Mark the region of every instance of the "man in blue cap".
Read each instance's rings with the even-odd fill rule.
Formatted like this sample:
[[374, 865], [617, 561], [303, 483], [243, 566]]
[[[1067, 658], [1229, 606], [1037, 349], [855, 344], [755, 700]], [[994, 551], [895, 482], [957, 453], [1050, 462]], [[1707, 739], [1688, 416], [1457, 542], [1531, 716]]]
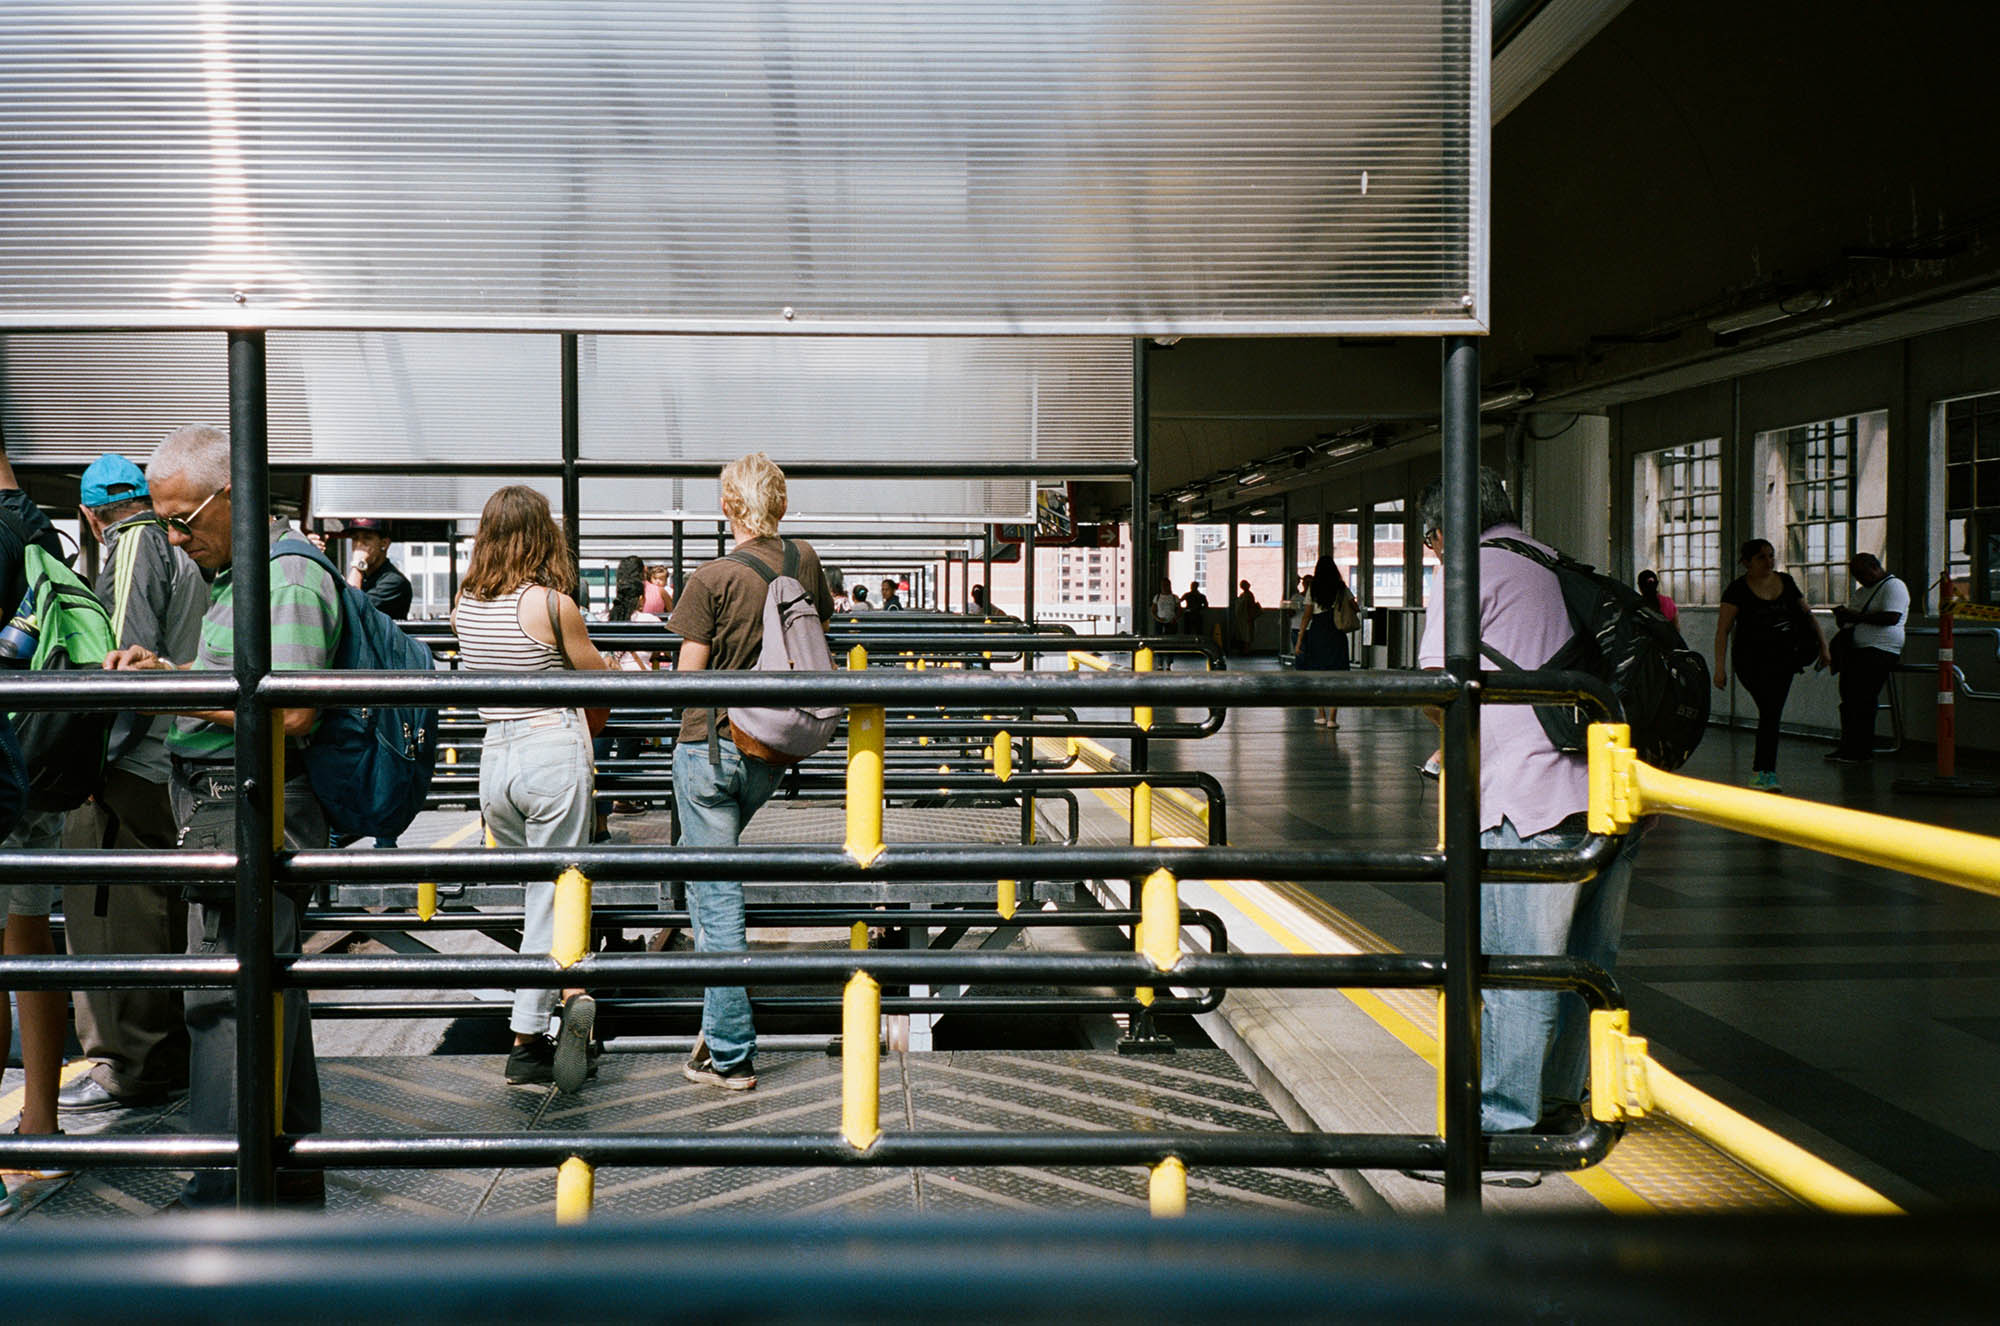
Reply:
[[[178, 663], [193, 659], [209, 595], [198, 567], [185, 552], [172, 546], [155, 516], [146, 477], [133, 461], [111, 452], [87, 467], [80, 484], [80, 521], [105, 548], [95, 588], [109, 612], [118, 647], [140, 645]], [[76, 992], [77, 1038], [94, 1067], [62, 1090], [57, 1105], [66, 1112], [91, 1112], [161, 1103], [188, 1083], [188, 1044], [182, 997], [173, 990], [97, 990]], [[179, 837], [167, 787], [172, 767], [164, 742], [172, 719], [127, 713], [113, 727], [103, 789], [72, 816], [66, 837], [71, 846], [172, 849]], [[183, 953], [187, 945], [186, 905], [177, 885], [134, 884], [115, 887], [66, 885], [63, 899], [69, 950], [76, 955]]]

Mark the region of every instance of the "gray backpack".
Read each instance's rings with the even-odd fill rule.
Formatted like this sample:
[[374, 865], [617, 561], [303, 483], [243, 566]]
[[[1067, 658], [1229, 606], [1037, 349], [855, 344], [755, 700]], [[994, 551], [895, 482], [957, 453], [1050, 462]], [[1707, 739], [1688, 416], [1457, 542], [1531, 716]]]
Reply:
[[[730, 552], [729, 558], [755, 570], [767, 585], [763, 614], [763, 636], [757, 671], [834, 671], [826, 636], [813, 595], [800, 581], [800, 557], [794, 543], [783, 541], [783, 570], [776, 571], [741, 550]], [[745, 754], [773, 764], [791, 766], [827, 747], [841, 719], [841, 705], [807, 708], [738, 707], [727, 711], [734, 742]], [[715, 724], [711, 724], [711, 762], [720, 762]]]

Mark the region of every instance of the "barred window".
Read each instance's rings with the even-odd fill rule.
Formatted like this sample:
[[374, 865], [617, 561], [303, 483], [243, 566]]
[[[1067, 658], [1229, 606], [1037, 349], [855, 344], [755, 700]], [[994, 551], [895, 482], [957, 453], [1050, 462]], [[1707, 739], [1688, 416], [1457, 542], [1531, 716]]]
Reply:
[[2000, 497], [2000, 393], [1993, 393], [1943, 402], [1943, 508], [1944, 536], [1941, 561], [1943, 570], [1955, 580], [1959, 592], [1989, 603], [2000, 600]]
[[1778, 549], [1781, 568], [1793, 575], [1809, 602], [1820, 605], [1847, 601], [1852, 586], [1847, 563], [1858, 550], [1882, 554], [1886, 540], [1887, 412], [1833, 418], [1758, 435], [1758, 452], [1764, 487], [1758, 532]]
[[1683, 605], [1711, 605], [1719, 602], [1722, 583], [1720, 438], [1640, 454], [1634, 461], [1635, 572], [1651, 568], [1659, 575], [1661, 593]]

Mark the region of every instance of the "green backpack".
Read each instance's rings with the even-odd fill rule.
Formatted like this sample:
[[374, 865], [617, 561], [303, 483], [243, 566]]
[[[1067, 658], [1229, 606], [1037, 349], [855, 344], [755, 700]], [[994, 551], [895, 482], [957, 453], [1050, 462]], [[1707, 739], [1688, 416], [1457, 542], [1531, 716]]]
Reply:
[[[106, 655], [117, 647], [109, 616], [100, 600], [65, 561], [32, 542], [26, 545], [22, 559], [27, 590], [13, 623], [38, 637], [29, 665], [32, 670], [100, 670]], [[28, 804], [30, 811], [67, 811], [81, 805], [102, 786], [109, 736], [116, 713], [105, 709], [19, 712], [12, 716], [29, 779]]]

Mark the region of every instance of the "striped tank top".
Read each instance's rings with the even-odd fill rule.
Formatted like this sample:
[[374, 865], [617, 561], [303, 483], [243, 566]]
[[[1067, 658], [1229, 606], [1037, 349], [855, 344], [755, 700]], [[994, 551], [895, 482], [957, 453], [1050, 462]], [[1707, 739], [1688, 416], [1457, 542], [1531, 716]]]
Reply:
[[[547, 593], [539, 586], [523, 585], [495, 599], [484, 600], [462, 595], [453, 613], [454, 630], [459, 644], [459, 666], [466, 671], [517, 672], [563, 671], [563, 658], [555, 647], [532, 638], [520, 625], [520, 605], [524, 593]], [[481, 721], [492, 722], [560, 714], [560, 707], [482, 707], [477, 711]]]

